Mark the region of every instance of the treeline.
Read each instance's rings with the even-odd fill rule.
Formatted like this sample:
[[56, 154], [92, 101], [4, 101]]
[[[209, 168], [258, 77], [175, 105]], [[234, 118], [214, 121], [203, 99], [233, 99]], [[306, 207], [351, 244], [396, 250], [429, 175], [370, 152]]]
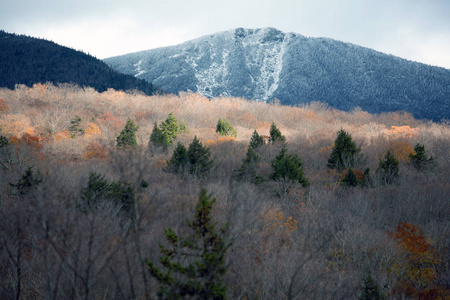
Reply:
[[362, 111], [340, 112], [316, 102], [304, 107], [290, 107], [226, 98], [211, 101], [196, 94], [187, 94], [149, 97], [110, 90], [103, 93], [71, 86], [36, 85], [32, 88], [17, 86], [15, 90], [0, 90], [0, 180], [1, 276], [0, 294], [2, 298], [107, 298], [111, 299], [195, 297], [199, 298], [322, 299], [444, 299], [449, 296], [449, 199], [450, 193], [449, 159], [450, 129], [447, 123], [425, 123], [402, 113], [372, 115]]
[[158, 89], [150, 83], [132, 76], [122, 74], [112, 69], [100, 60], [88, 54], [58, 45], [50, 41], [0, 31], [0, 86], [12, 89], [18, 84], [24, 84], [30, 87], [36, 83], [42, 83], [51, 82], [55, 84], [62, 83], [67, 83], [76, 84], [80, 86], [92, 87], [101, 92], [105, 91], [109, 88], [120, 90], [138, 90], [148, 95], [152, 95]]

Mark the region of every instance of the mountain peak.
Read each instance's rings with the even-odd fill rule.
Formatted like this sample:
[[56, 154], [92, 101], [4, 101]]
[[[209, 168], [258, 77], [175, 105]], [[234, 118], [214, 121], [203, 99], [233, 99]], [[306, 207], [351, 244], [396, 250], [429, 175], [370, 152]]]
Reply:
[[307, 38], [299, 34], [285, 32], [269, 27], [257, 29], [237, 28], [209, 35], [174, 46], [145, 51], [107, 59], [104, 61], [117, 70], [152, 82], [168, 92], [193, 91], [208, 97], [229, 96], [265, 101], [277, 98], [284, 104], [294, 105], [312, 101], [323, 101], [333, 107], [344, 110], [350, 110], [357, 107], [372, 113], [402, 110], [410, 112], [417, 117], [438, 120], [442, 118], [450, 118], [450, 70], [420, 64], [355, 45], [325, 38]]

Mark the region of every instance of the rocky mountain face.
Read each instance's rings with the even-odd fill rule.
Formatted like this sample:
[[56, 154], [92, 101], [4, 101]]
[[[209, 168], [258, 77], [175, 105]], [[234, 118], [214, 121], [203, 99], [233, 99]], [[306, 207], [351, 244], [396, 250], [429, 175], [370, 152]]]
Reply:
[[309, 38], [293, 33], [284, 33], [273, 28], [253, 29], [240, 28], [203, 37], [179, 45], [138, 52], [103, 60], [110, 66], [120, 72], [144, 79], [168, 92], [175, 93], [188, 90], [198, 92], [207, 97], [230, 96], [266, 101], [276, 98], [283, 104], [292, 105], [313, 101], [322, 101], [333, 107], [344, 110], [351, 110], [357, 107], [372, 113], [403, 110], [412, 113], [415, 117], [437, 120], [450, 117], [450, 70], [409, 61], [362, 47], [326, 38]]

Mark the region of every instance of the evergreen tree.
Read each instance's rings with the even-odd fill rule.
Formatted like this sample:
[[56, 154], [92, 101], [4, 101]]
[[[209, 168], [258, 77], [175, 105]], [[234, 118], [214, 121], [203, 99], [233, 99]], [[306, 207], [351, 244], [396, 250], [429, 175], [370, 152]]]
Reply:
[[199, 139], [195, 136], [191, 144], [190, 144], [187, 152], [188, 156], [188, 162], [189, 172], [194, 175], [201, 177], [209, 173], [213, 163], [211, 159], [211, 154], [209, 148], [203, 146]]
[[262, 135], [259, 135], [257, 131], [255, 130], [252, 135], [250, 142], [249, 147], [255, 149], [259, 147], [260, 146], [265, 144], [265, 141]]
[[237, 170], [235, 175], [233, 176], [236, 180], [240, 180], [250, 182], [256, 184], [261, 184], [264, 180], [263, 176], [257, 174], [257, 168], [259, 163], [261, 159], [252, 147], [249, 147], [246, 154], [246, 158], [244, 160], [241, 167]]
[[216, 127], [216, 132], [220, 134], [222, 136], [232, 136], [237, 137], [237, 132], [229, 122], [227, 119], [223, 119], [223, 121], [220, 117]]
[[182, 120], [182, 121], [179, 127], [180, 127], [180, 133], [189, 133], [190, 131], [184, 120]]
[[382, 184], [394, 184], [398, 177], [399, 167], [399, 163], [397, 159], [392, 155], [390, 151], [387, 151], [386, 155], [385, 155], [384, 159], [380, 159], [379, 164], [377, 171], [380, 175], [380, 177]]
[[172, 141], [168, 134], [164, 132], [163, 131], [162, 129], [158, 128], [158, 126], [156, 122], [155, 121], [154, 127], [150, 136], [149, 147], [150, 147], [152, 143], [153, 145], [161, 147], [165, 150], [171, 145]]
[[109, 192], [110, 188], [110, 184], [103, 175], [93, 172], [89, 172], [88, 179], [88, 183], [87, 187], [81, 189], [81, 199], [84, 201], [83, 206], [83, 210], [90, 210], [97, 209], [99, 204], [108, 197]]
[[0, 148], [8, 146], [9, 142], [9, 140], [6, 136], [0, 135]]
[[327, 167], [331, 169], [335, 169], [339, 172], [341, 172], [345, 169], [354, 167], [359, 163], [362, 158], [360, 154], [361, 149], [356, 146], [355, 142], [353, 142], [350, 134], [343, 130], [340, 130], [337, 137], [329, 159], [328, 158]]
[[361, 294], [359, 298], [361, 300], [383, 300], [384, 298], [382, 293], [379, 289], [377, 284], [372, 277], [370, 273], [364, 278], [364, 285]]
[[273, 172], [270, 176], [270, 178], [276, 181], [283, 179], [301, 183], [303, 187], [307, 188], [310, 184], [308, 180], [304, 177], [302, 163], [299, 157], [295, 154], [287, 154], [287, 148], [285, 144], [277, 156], [272, 162], [272, 166]]
[[206, 190], [202, 188], [193, 221], [187, 220], [187, 224], [193, 233], [185, 237], [177, 235], [170, 227], [165, 230], [165, 236], [169, 246], [167, 247], [160, 245], [161, 256], [160, 257], [161, 268], [158, 268], [153, 262], [146, 260], [150, 273], [159, 283], [159, 287], [158, 296], [162, 299], [183, 299], [187, 298], [198, 299], [225, 299], [227, 287], [223, 283], [223, 278], [227, 270], [225, 262], [225, 256], [227, 251], [231, 244], [226, 241], [227, 225], [216, 230], [216, 224], [212, 220], [211, 212], [216, 199], [207, 194]]
[[83, 133], [85, 131], [80, 127], [82, 120], [80, 116], [76, 115], [75, 118], [70, 121], [71, 124], [68, 129], [71, 133], [70, 137], [73, 138], [74, 138], [78, 135]]
[[168, 162], [167, 166], [166, 171], [170, 172], [179, 173], [183, 173], [186, 168], [189, 160], [188, 153], [184, 145], [179, 142], [178, 142], [176, 147], [171, 158]]
[[410, 154], [409, 156], [410, 162], [413, 166], [415, 168], [418, 170], [424, 170], [433, 166], [434, 160], [433, 156], [428, 158], [425, 152], [425, 146], [418, 143], [414, 148], [415, 154]]
[[132, 146], [136, 146], [137, 144], [136, 135], [136, 131], [137, 131], [139, 127], [135, 125], [134, 121], [129, 118], [128, 118], [127, 122], [124, 128], [121, 132], [119, 136], [117, 138], [117, 146], [122, 147]]
[[161, 129], [162, 133], [167, 135], [169, 137], [170, 143], [172, 145], [172, 141], [176, 138], [180, 131], [180, 128], [177, 120], [173, 113], [174, 112], [170, 112], [167, 119], [163, 122], [161, 124]]
[[281, 134], [280, 130], [279, 130], [274, 122], [272, 122], [270, 130], [270, 136], [269, 140], [271, 144], [273, 144], [278, 141], [283, 142], [283, 144], [286, 140], [285, 136]]
[[349, 168], [345, 176], [342, 180], [341, 182], [345, 185], [351, 187], [355, 187], [357, 186], [359, 182], [357, 177], [351, 168]]
[[43, 180], [39, 170], [35, 173], [34, 174], [33, 167], [28, 167], [24, 174], [22, 176], [20, 180], [16, 183], [9, 183], [11, 186], [16, 188], [19, 195], [23, 195], [27, 194], [34, 189], [38, 188], [37, 187]]

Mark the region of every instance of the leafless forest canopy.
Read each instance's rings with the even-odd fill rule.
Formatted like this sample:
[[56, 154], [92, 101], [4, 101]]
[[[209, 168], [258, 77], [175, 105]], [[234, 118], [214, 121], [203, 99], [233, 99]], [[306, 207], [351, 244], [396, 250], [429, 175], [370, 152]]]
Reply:
[[[229, 299], [357, 299], [368, 285], [376, 286], [386, 299], [449, 299], [450, 295], [450, 124], [444, 120], [439, 123], [414, 119], [410, 114], [403, 112], [372, 114], [356, 109], [351, 112], [338, 111], [318, 102], [298, 107], [281, 106], [275, 100], [270, 104], [235, 98], [208, 99], [193, 93], [146, 96], [138, 93], [109, 90], [100, 94], [93, 89], [67, 85], [37, 84], [30, 88], [18, 84], [14, 90], [0, 89], [0, 135], [8, 140], [0, 140], [0, 277], [0, 299], [155, 299], [159, 283], [151, 276], [143, 260], [159, 261], [159, 243], [165, 244], [164, 229], [170, 227], [180, 235], [187, 234], [186, 218], [192, 218], [202, 186], [216, 198], [212, 215], [218, 224], [230, 223], [226, 238], [233, 243], [226, 255], [228, 270], [224, 279]], [[234, 176], [243, 163], [253, 131], [267, 136], [273, 122], [286, 138], [288, 153], [299, 157], [310, 185], [307, 189], [297, 182], [271, 179], [272, 162], [282, 149], [282, 143], [267, 143], [255, 150], [260, 158], [256, 170], [265, 179], [259, 184], [238, 180]], [[106, 203], [94, 210], [84, 210], [82, 192], [87, 186], [90, 171], [101, 175], [110, 182], [120, 182], [134, 190], [132, 212], [125, 213], [116, 205]], [[354, 171], [359, 177], [367, 167], [371, 170], [363, 176], [370, 184], [347, 187], [341, 182], [346, 174], [326, 167], [338, 132], [342, 129], [349, 133], [364, 157]], [[188, 147], [195, 135], [211, 150], [212, 170], [201, 178], [185, 172], [173, 173], [164, 171], [178, 141]], [[162, 123], [171, 112], [189, 128], [189, 132], [179, 134], [167, 151], [148, 143], [155, 123]], [[399, 162], [398, 176], [394, 184], [386, 184], [377, 170], [388, 149]], [[129, 118], [139, 127], [136, 133], [138, 146], [124, 149], [116, 146], [116, 140]], [[424, 145], [427, 155], [433, 158], [433, 164], [423, 169], [414, 168], [409, 159], [417, 144]], [[237, 132], [237, 137], [221, 136], [215, 131], [219, 118], [228, 120]], [[35, 173], [34, 184], [28, 189], [21, 189], [20, 183], [28, 169]], [[78, 131], [71, 126], [79, 116]], [[143, 180], [149, 187], [142, 188]]]

